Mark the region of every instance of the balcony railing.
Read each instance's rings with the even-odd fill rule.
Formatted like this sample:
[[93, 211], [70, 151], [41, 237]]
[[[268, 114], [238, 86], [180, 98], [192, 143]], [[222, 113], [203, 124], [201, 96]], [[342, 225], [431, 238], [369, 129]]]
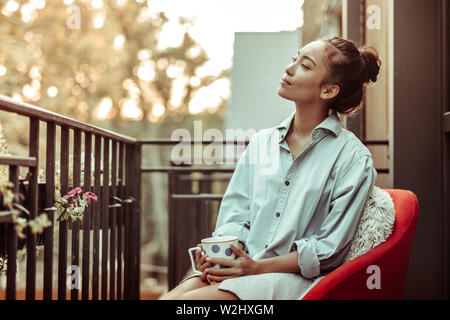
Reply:
[[[218, 180], [228, 181], [235, 169], [235, 165], [217, 166], [193, 166], [180, 163], [177, 167], [172, 161], [170, 166], [141, 168], [141, 173], [145, 174], [152, 173], [167, 173], [168, 177], [168, 245], [168, 287], [170, 291], [181, 280], [189, 269], [190, 264], [187, 254], [187, 249], [200, 242], [200, 239], [211, 236], [213, 225], [213, 211], [210, 206], [211, 201], [220, 203], [224, 194], [217, 194], [211, 193], [211, 182]], [[160, 146], [178, 144], [187, 144], [191, 146], [198, 144], [205, 145], [220, 144], [230, 146], [247, 145], [250, 140], [184, 140], [162, 139], [146, 139], [139, 142], [143, 145], [156, 145]], [[192, 187], [193, 182], [199, 182], [199, 189], [195, 192]], [[200, 175], [194, 177], [194, 173]], [[217, 174], [223, 175], [217, 178]]]
[[[139, 299], [140, 267], [141, 211], [141, 175], [147, 173], [167, 173], [169, 178], [168, 193], [169, 261], [168, 270], [169, 290], [184, 276], [189, 267], [186, 249], [198, 243], [200, 239], [211, 235], [213, 227], [213, 211], [208, 204], [220, 202], [223, 194], [211, 193], [211, 182], [219, 179], [228, 181], [234, 171], [234, 166], [185, 166], [141, 167], [142, 146], [146, 145], [203, 144], [248, 144], [248, 141], [227, 141], [155, 139], [138, 140], [90, 125], [25, 103], [21, 103], [0, 95], [0, 110], [28, 117], [30, 122], [29, 137], [29, 157], [0, 156], [0, 164], [9, 166], [9, 178], [14, 184], [15, 192], [23, 192], [26, 196], [25, 207], [30, 211], [30, 220], [40, 212], [46, 212], [50, 220], [55, 223], [53, 208], [55, 188], [56, 126], [60, 126], [60, 182], [62, 195], [72, 188], [81, 185], [81, 151], [84, 150], [84, 174], [83, 189], [97, 194], [100, 200], [92, 206], [87, 207], [83, 221], [73, 223], [65, 221], [59, 222], [58, 244], [57, 299], [66, 299], [69, 292], [71, 299], [79, 299], [79, 288], [67, 288], [67, 258], [75, 266], [81, 265], [81, 299]], [[36, 245], [44, 245], [43, 299], [52, 299], [54, 239], [56, 233], [53, 225], [45, 229], [42, 241], [29, 231], [27, 232], [26, 299], [36, 299]], [[18, 238], [11, 221], [11, 213], [0, 208], [0, 224], [5, 230], [3, 236], [8, 258], [6, 299], [16, 299], [16, 257], [18, 245]], [[45, 183], [38, 183], [39, 152], [39, 126], [41, 121], [47, 124], [46, 140]], [[18, 179], [20, 166], [28, 168], [30, 176], [26, 187]], [[69, 187], [69, 156], [73, 155], [73, 183]], [[388, 141], [365, 141], [365, 145], [387, 145]], [[197, 191], [192, 190], [192, 181], [201, 182]], [[94, 153], [94, 172], [91, 172], [91, 157]], [[377, 172], [388, 173], [389, 169], [377, 168]], [[70, 131], [73, 131], [73, 146], [70, 146]], [[72, 250], [68, 252], [69, 240]], [[95, 181], [91, 186], [92, 175]], [[193, 173], [201, 175], [196, 178]], [[80, 234], [82, 246], [80, 251]], [[111, 162], [111, 173], [108, 167]]]
[[[24, 205], [30, 214], [29, 219], [35, 218], [39, 212], [46, 212], [53, 225], [45, 229], [43, 240], [44, 252], [43, 285], [43, 299], [53, 299], [54, 244], [55, 230], [54, 224], [58, 223], [59, 230], [58, 235], [57, 298], [64, 300], [70, 291], [70, 299], [76, 300], [80, 298], [80, 286], [82, 299], [139, 299], [140, 265], [140, 165], [141, 157], [140, 145], [136, 139], [122, 135], [75, 120], [29, 104], [18, 102], [4, 96], [0, 96], [0, 110], [29, 118], [29, 157], [0, 156], [0, 164], [9, 166], [9, 180], [14, 183], [14, 192], [20, 192], [20, 186], [25, 194], [25, 201]], [[62, 195], [72, 188], [82, 186], [84, 190], [97, 193], [99, 201], [86, 208], [82, 222], [55, 221], [53, 206], [55, 198], [55, 163], [57, 151], [60, 151], [60, 182]], [[16, 258], [18, 246], [18, 238], [12, 222], [12, 212], [1, 208], [0, 221], [6, 231], [2, 236], [7, 248], [7, 272], [6, 299], [16, 299]], [[36, 247], [38, 238], [28, 229], [26, 235], [26, 299], [36, 299]], [[38, 183], [40, 123], [46, 123], [46, 140], [45, 183]], [[79, 284], [68, 288], [67, 283], [68, 257], [72, 266], [79, 267], [81, 278]], [[28, 168], [29, 177], [26, 185], [19, 181], [19, 167]], [[73, 184], [69, 185], [69, 156], [73, 155]], [[81, 153], [84, 148], [84, 180], [81, 186]], [[56, 151], [57, 126], [60, 127], [60, 150]], [[94, 154], [94, 172], [91, 172], [91, 154]], [[73, 131], [73, 146], [70, 145], [70, 135]], [[67, 251], [71, 242], [71, 253]], [[91, 175], [95, 182], [91, 185]], [[80, 251], [80, 235], [82, 247]]]

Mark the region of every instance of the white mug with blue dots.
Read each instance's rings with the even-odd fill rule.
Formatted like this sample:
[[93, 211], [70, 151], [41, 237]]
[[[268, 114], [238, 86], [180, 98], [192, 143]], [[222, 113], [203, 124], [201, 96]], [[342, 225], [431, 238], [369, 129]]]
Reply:
[[[219, 237], [213, 237], [202, 239], [201, 242], [203, 249], [202, 254], [207, 254], [210, 258], [214, 257], [230, 259], [235, 259], [236, 257], [230, 246], [232, 244], [238, 247], [238, 238], [235, 236], [221, 236]], [[202, 273], [196, 267], [195, 255], [195, 251], [201, 250], [201, 247], [194, 247], [188, 249], [189, 254], [191, 261], [193, 271], [197, 274], [201, 275]], [[226, 266], [220, 265], [216, 265], [212, 262], [210, 268], [226, 268]]]

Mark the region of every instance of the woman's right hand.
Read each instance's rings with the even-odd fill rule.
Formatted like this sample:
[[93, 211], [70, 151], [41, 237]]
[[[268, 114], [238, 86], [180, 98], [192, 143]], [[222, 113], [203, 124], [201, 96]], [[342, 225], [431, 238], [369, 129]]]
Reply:
[[207, 281], [207, 274], [205, 270], [207, 268], [210, 266], [210, 263], [206, 262], [206, 258], [208, 257], [206, 254], [202, 255], [203, 247], [201, 244], [197, 244], [197, 246], [202, 248], [202, 250], [197, 250], [195, 254], [196, 260], [197, 265], [196, 266], [198, 270], [202, 272], [201, 279], [203, 281]]

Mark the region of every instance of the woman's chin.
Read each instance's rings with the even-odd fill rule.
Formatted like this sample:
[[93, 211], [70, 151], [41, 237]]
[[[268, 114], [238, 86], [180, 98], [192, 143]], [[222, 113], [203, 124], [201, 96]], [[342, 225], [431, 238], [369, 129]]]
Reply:
[[280, 86], [278, 90], [278, 95], [283, 98], [289, 100], [291, 100], [288, 95], [286, 95], [285, 91], [284, 93], [284, 88]]

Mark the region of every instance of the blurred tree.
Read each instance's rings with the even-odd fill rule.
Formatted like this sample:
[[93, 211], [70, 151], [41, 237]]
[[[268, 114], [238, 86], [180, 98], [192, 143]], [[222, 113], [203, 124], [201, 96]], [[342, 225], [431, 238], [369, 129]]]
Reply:
[[315, 40], [320, 35], [323, 24], [324, 17], [328, 7], [330, 3], [330, 0], [305, 0], [302, 7], [304, 14], [304, 23], [302, 27], [302, 31], [303, 45]]
[[[227, 71], [215, 76], [198, 76], [198, 69], [209, 60], [205, 50], [189, 35], [188, 30], [193, 21], [179, 17], [177, 32], [168, 37], [181, 37], [182, 41], [177, 46], [160, 47], [164, 27], [170, 22], [164, 13], [152, 12], [146, 0], [77, 0], [0, 0], [0, 93], [104, 128], [139, 138], [158, 137], [170, 137], [172, 130], [177, 127], [185, 127], [192, 130], [193, 117], [189, 115], [189, 105], [199, 89], [213, 84], [216, 80], [226, 77]], [[143, 191], [150, 194], [142, 202], [143, 220], [143, 242], [156, 238], [164, 252], [167, 238], [165, 229], [157, 228], [166, 222], [166, 197], [165, 176], [147, 177], [143, 176]], [[6, 137], [12, 154], [28, 154], [28, 119], [0, 113], [0, 121], [6, 128]], [[168, 155], [158, 152], [146, 152], [143, 162], [157, 166], [162, 164], [167, 165]], [[217, 114], [207, 113], [202, 119], [216, 118], [211, 122], [203, 122], [209, 126], [222, 127]], [[224, 99], [214, 111], [221, 110], [225, 103]], [[40, 157], [45, 160], [45, 149], [42, 148]], [[45, 145], [45, 136], [41, 135], [41, 146]]]
[[[0, 77], [0, 89], [2, 93], [90, 123], [111, 118], [113, 128], [120, 130], [124, 120], [140, 121], [141, 127], [136, 132], [148, 137], [147, 129], [151, 129], [150, 120], [161, 122], [167, 117], [175, 116], [180, 121], [188, 112], [188, 106], [197, 89], [207, 86], [226, 75], [198, 77], [195, 70], [209, 60], [207, 54], [190, 36], [187, 30], [192, 21], [185, 18], [179, 18], [180, 32], [184, 32], [183, 42], [177, 47], [159, 48], [158, 44], [163, 27], [168, 21], [164, 13], [152, 13], [145, 1], [127, 1], [121, 0], [109, 1], [95, 0], [87, 1], [55, 0], [39, 1], [13, 0], [0, 3], [0, 38], [2, 45], [0, 52], [0, 65], [6, 69], [6, 74]], [[170, 105], [175, 81], [184, 82], [183, 86], [175, 88], [183, 96], [181, 105]], [[191, 81], [194, 77], [197, 82]]]
[[[193, 21], [183, 17], [177, 21], [169, 20], [164, 13], [153, 12], [149, 6], [150, 0], [0, 0], [0, 93], [21, 101], [28, 102], [71, 117], [118, 132], [139, 138], [158, 137], [170, 137], [172, 130], [181, 126], [193, 132], [193, 120], [203, 120], [203, 130], [209, 128], [222, 128], [221, 118], [226, 100], [203, 114], [193, 115], [190, 106], [196, 94], [202, 89], [227, 76], [227, 69], [218, 75], [204, 76], [198, 71], [208, 60], [207, 52], [189, 35], [188, 30]], [[143, 243], [152, 240], [164, 257], [167, 251], [166, 213], [167, 183], [164, 175], [144, 175], [142, 188], [146, 195], [142, 201], [143, 232]], [[9, 153], [28, 155], [28, 119], [0, 112], [0, 123], [4, 125]], [[303, 35], [305, 44], [319, 36], [322, 20], [331, 0], [305, 0], [303, 7], [304, 15]], [[167, 165], [170, 152], [161, 152], [160, 148], [144, 149], [143, 166]], [[182, 39], [176, 46], [161, 46], [169, 25], [178, 27], [168, 37]], [[41, 149], [40, 159], [45, 159], [45, 149]], [[41, 146], [45, 146], [45, 136], [41, 135]]]
[[326, 9], [324, 18], [323, 18], [319, 37], [326, 36], [342, 36], [342, 0], [328, 0], [327, 8]]

